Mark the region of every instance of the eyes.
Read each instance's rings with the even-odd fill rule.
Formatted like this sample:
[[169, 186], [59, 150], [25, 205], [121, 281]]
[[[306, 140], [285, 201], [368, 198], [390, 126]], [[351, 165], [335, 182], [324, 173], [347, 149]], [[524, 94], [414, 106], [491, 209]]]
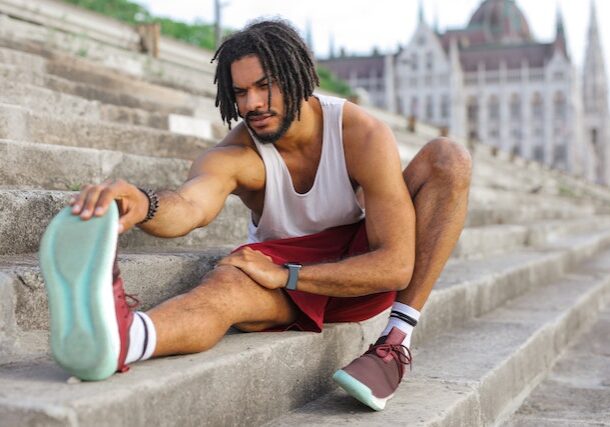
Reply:
[[[265, 90], [266, 91], [272, 86], [272, 82], [265, 80], [266, 81], [259, 82], [255, 84], [255, 87], [261, 90]], [[248, 91], [246, 89], [236, 88], [234, 86], [233, 91], [234, 91], [234, 95], [236, 98], [240, 98], [246, 95]]]

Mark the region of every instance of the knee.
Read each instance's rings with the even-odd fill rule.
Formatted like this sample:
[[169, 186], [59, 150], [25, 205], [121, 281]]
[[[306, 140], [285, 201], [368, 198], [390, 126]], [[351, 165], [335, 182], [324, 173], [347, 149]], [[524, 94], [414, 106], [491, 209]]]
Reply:
[[218, 265], [209, 273], [214, 277], [214, 282], [226, 284], [232, 284], [241, 282], [247, 276], [239, 269], [231, 265]]
[[472, 167], [472, 161], [471, 156], [466, 147], [448, 138], [438, 138], [429, 142], [425, 148], [428, 154], [429, 166], [433, 177], [443, 180], [448, 187], [457, 190], [464, 190], [469, 188], [471, 179]]
[[219, 265], [206, 274], [200, 286], [194, 288], [191, 292], [197, 295], [201, 289], [211, 289], [229, 298], [236, 298], [244, 293], [249, 287], [258, 286], [246, 274], [236, 267], [229, 265]]

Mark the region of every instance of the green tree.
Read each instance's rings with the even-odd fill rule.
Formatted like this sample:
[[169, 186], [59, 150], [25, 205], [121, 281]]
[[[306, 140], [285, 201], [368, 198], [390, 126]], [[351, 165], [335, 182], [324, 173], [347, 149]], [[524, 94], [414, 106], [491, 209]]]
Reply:
[[348, 97], [353, 94], [351, 87], [344, 81], [335, 76], [331, 71], [324, 67], [318, 65], [317, 70], [320, 80], [320, 87], [325, 90], [331, 92], [339, 94], [343, 96]]

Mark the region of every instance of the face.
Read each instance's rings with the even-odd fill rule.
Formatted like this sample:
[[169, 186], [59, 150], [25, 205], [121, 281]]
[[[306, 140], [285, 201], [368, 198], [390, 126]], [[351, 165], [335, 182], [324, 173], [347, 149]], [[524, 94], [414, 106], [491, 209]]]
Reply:
[[[286, 133], [291, 123], [285, 118], [283, 103], [283, 97], [278, 85], [266, 78], [258, 56], [250, 55], [234, 61], [231, 65], [231, 72], [233, 83], [233, 89], [240, 117], [242, 117], [248, 127], [261, 143], [275, 143]], [[268, 105], [268, 99], [269, 91], [271, 91], [271, 105]]]

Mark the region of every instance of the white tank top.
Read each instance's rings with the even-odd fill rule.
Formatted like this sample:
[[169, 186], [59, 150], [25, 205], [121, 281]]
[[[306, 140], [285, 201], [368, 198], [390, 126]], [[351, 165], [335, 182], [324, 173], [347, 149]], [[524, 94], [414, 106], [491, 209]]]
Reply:
[[316, 233], [332, 227], [355, 223], [364, 217], [364, 212], [358, 202], [350, 181], [345, 161], [342, 136], [342, 114], [345, 100], [329, 96], [315, 95], [321, 104], [323, 116], [323, 136], [321, 156], [313, 185], [307, 193], [302, 194], [296, 192], [286, 164], [274, 145], [261, 143], [250, 133], [264, 162], [266, 174], [266, 182], [263, 212], [256, 226], [250, 217], [248, 235], [248, 243], [262, 242], [268, 240], [303, 236]]

